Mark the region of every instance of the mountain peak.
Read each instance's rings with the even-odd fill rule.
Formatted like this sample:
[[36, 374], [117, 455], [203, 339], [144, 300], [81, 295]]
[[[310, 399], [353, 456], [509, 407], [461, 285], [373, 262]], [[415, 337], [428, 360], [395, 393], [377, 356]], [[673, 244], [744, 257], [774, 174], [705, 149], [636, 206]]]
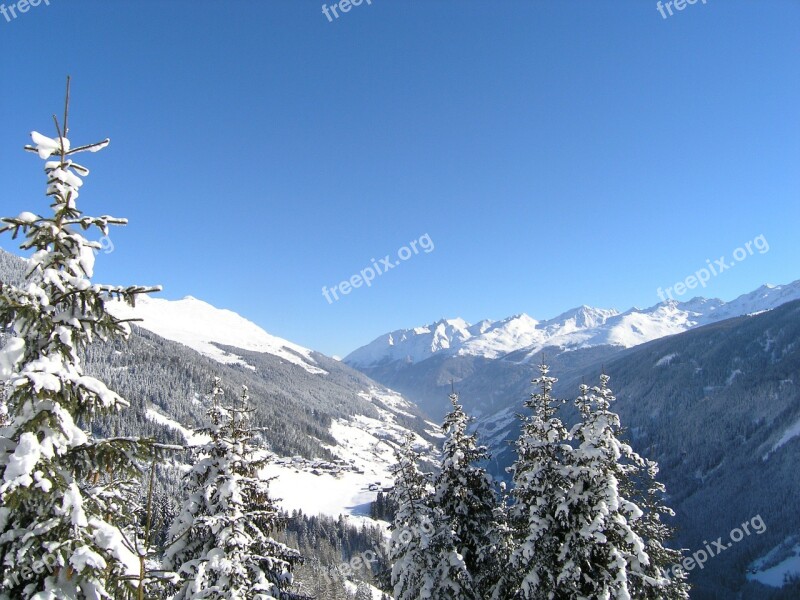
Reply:
[[257, 325], [232, 311], [219, 308], [188, 295], [180, 300], [170, 300], [143, 294], [134, 308], [121, 301], [109, 302], [109, 309], [117, 318], [130, 319], [140, 319], [139, 326], [170, 340], [181, 343], [211, 358], [224, 363], [242, 363], [241, 359], [222, 350], [217, 345], [231, 346], [245, 350], [271, 354], [297, 365], [313, 374], [327, 374], [324, 370], [318, 367], [311, 354], [311, 350], [270, 334]]
[[569, 310], [555, 317], [544, 322], [545, 327], [562, 329], [567, 328], [579, 329], [594, 328], [602, 325], [610, 318], [619, 314], [618, 310], [612, 309], [595, 308], [584, 304]]
[[444, 319], [427, 326], [393, 332], [389, 337], [382, 336], [347, 356], [344, 361], [357, 367], [368, 367], [400, 360], [415, 363], [440, 353], [453, 356], [466, 355], [495, 359], [523, 349], [527, 356], [533, 356], [547, 346], [556, 346], [573, 349], [604, 345], [630, 347], [655, 339], [721, 320], [771, 309], [800, 297], [800, 280], [787, 285], [764, 285], [729, 302], [714, 298], [696, 297], [684, 302], [671, 299], [646, 309], [633, 308], [621, 313], [615, 309], [599, 308], [583, 304], [545, 321], [538, 321], [523, 312], [497, 321], [481, 321], [474, 326], [461, 319]]

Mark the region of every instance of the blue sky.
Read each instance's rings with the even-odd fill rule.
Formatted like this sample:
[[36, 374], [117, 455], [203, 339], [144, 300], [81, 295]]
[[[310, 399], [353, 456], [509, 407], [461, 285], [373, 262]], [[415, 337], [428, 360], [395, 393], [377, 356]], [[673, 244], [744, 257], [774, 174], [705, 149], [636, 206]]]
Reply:
[[[0, 213], [13, 215], [23, 210], [46, 211], [41, 161], [20, 151], [31, 129], [52, 135], [51, 114], [61, 110], [65, 75], [73, 76], [71, 139], [76, 143], [111, 137], [110, 148], [83, 161], [93, 170], [80, 194], [83, 211], [129, 217], [131, 226], [111, 232], [115, 251], [98, 259], [98, 281], [163, 285], [167, 299], [192, 295], [236, 311], [275, 334], [326, 353], [343, 355], [389, 330], [457, 316], [473, 321], [525, 312], [540, 320], [581, 304], [624, 309], [658, 303], [657, 288], [670, 286], [762, 234], [770, 246], [712, 279], [700, 294], [729, 299], [766, 283], [786, 283], [800, 278], [800, 1], [706, 0], [664, 19], [650, 0], [547, 2], [528, 0], [371, 0], [328, 22], [319, 0], [134, 1], [51, 0], [0, 24]], [[331, 304], [321, 293], [426, 233], [435, 245]]]

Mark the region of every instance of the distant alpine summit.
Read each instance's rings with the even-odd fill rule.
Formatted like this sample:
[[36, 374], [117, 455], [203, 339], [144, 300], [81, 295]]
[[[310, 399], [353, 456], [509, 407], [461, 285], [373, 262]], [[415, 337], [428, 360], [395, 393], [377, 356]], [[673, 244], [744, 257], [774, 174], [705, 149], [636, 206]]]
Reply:
[[395, 362], [418, 363], [435, 355], [472, 356], [494, 359], [516, 352], [515, 359], [524, 361], [537, 354], [545, 347], [554, 346], [567, 350], [605, 345], [629, 347], [725, 319], [769, 310], [800, 297], [800, 280], [786, 285], [765, 285], [730, 302], [699, 297], [683, 302], [671, 300], [645, 309], [633, 308], [621, 314], [617, 310], [580, 306], [548, 320], [539, 321], [523, 313], [496, 321], [485, 320], [473, 325], [461, 319], [443, 319], [426, 326], [397, 330], [383, 335], [348, 355], [344, 361], [357, 368], [368, 368]]

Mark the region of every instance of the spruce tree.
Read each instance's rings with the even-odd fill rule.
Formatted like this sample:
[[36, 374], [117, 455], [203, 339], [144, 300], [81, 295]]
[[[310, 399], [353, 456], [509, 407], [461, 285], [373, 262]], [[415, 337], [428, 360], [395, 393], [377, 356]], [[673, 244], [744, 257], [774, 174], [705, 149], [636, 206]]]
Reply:
[[619, 418], [608, 410], [608, 405], [589, 390], [588, 385], [582, 384], [575, 404], [582, 418], [570, 433], [576, 446], [573, 454], [574, 462], [568, 467], [573, 484], [567, 496], [569, 530], [563, 544], [557, 580], [568, 598], [631, 598], [630, 580], [634, 566], [648, 561], [643, 542], [633, 529], [632, 523], [641, 517], [641, 510], [624, 496], [620, 489], [620, 482], [629, 467], [618, 460], [622, 457], [621, 444], [614, 434], [619, 428]]
[[[590, 464], [589, 473], [605, 473], [605, 477], [596, 477], [594, 481], [602, 484], [596, 497], [608, 499], [597, 509], [616, 511], [607, 532], [608, 546], [616, 545], [626, 560], [627, 590], [633, 599], [662, 599], [675, 600], [689, 598], [689, 589], [684, 572], [671, 573], [671, 568], [682, 561], [682, 552], [666, 546], [672, 535], [672, 530], [661, 518], [675, 515], [663, 502], [665, 487], [657, 480], [658, 466], [656, 462], [643, 458], [622, 440], [624, 431], [621, 426], [619, 416], [610, 409], [615, 399], [608, 385], [610, 377], [604, 373], [600, 376], [600, 385], [593, 387], [588, 397], [589, 402], [581, 401], [583, 418], [576, 434], [580, 442], [584, 464]], [[582, 387], [582, 396], [587, 392]]]
[[243, 388], [239, 404], [223, 407], [221, 403], [223, 395], [219, 378], [215, 378], [210, 396], [209, 427], [199, 431], [208, 436], [209, 441], [197, 448], [197, 459], [188, 477], [188, 496], [169, 533], [170, 543], [165, 554], [165, 566], [177, 572], [180, 578], [174, 600], [198, 599], [231, 600], [290, 600], [304, 597], [292, 591], [293, 567], [302, 560], [299, 553], [269, 536], [279, 523], [279, 511], [269, 493], [269, 481], [258, 476], [267, 459], [258, 455], [252, 443], [249, 421], [250, 409], [247, 388]]
[[470, 420], [459, 403], [458, 395], [454, 392], [449, 396], [453, 408], [445, 418], [442, 430], [445, 436], [439, 473], [435, 480], [432, 500], [433, 506], [441, 511], [453, 534], [456, 550], [463, 559], [473, 584], [468, 593], [478, 598], [488, 598], [496, 582], [501, 565], [499, 561], [500, 534], [496, 511], [498, 503], [490, 475], [477, 464], [490, 458], [486, 448], [477, 444], [476, 436], [466, 433]]
[[354, 600], [373, 600], [373, 595], [369, 585], [360, 582], [357, 586], [355, 598]]
[[390, 559], [392, 563], [391, 581], [395, 600], [451, 600], [476, 598], [471, 591], [472, 583], [463, 560], [456, 550], [453, 532], [441, 511], [431, 506], [431, 495], [429, 479], [418, 468], [419, 454], [413, 447], [413, 438], [409, 436], [401, 450], [397, 452], [397, 463], [392, 470], [395, 482], [390, 497], [398, 508], [391, 526]]
[[3, 403], [9, 415], [0, 432], [0, 598], [123, 598], [133, 593], [139, 562], [126, 542], [133, 519], [130, 499], [139, 473], [135, 459], [144, 457], [145, 445], [134, 439], [98, 439], [92, 432], [92, 422], [128, 407], [128, 403], [97, 379], [84, 374], [81, 357], [93, 341], [128, 337], [130, 327], [107, 312], [106, 302], [117, 298], [132, 304], [138, 294], [152, 290], [139, 287], [116, 287], [92, 283], [95, 255], [101, 244], [88, 240], [81, 232], [94, 231], [107, 236], [110, 225], [124, 225], [126, 220], [109, 216], [93, 217], [80, 212], [77, 201], [83, 178], [90, 171], [72, 160], [76, 154], [104, 149], [110, 140], [73, 148], [69, 139], [69, 80], [63, 120], [55, 118], [56, 138], [32, 132], [33, 144], [24, 148], [44, 159], [51, 213], [48, 217], [24, 211], [14, 218], [3, 218], [0, 232], [23, 237], [22, 250], [31, 252], [23, 287], [0, 283], [0, 326], [9, 333], [0, 354]]
[[567, 498], [571, 485], [568, 467], [573, 459], [567, 430], [556, 414], [559, 402], [552, 397], [553, 386], [557, 379], [549, 376], [549, 367], [543, 363], [539, 367], [540, 376], [531, 382], [539, 388], [525, 404], [533, 413], [524, 418], [520, 435], [516, 443], [517, 458], [511, 469], [513, 476], [513, 504], [509, 512], [509, 524], [512, 529], [513, 545], [508, 569], [502, 576], [492, 596], [500, 599], [515, 598], [530, 600], [560, 598], [558, 581], [561, 559], [560, 552], [569, 530]]

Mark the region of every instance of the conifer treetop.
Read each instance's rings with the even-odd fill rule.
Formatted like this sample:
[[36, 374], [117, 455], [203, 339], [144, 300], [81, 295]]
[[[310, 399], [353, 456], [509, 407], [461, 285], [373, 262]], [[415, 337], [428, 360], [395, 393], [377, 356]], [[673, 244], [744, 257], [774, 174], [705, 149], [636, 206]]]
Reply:
[[[83, 216], [76, 203], [88, 169], [71, 160], [77, 153], [98, 151], [108, 145], [108, 140], [73, 148], [68, 138], [69, 108], [69, 80], [63, 122], [54, 117], [57, 135], [53, 139], [33, 131], [33, 145], [24, 147], [46, 161], [47, 195], [53, 215], [44, 217], [27, 211], [0, 220], [0, 232], [23, 237], [22, 250], [32, 250], [23, 287], [0, 283], [0, 323], [10, 334], [0, 352], [0, 379], [7, 418], [0, 432], [0, 598], [97, 598], [123, 594], [138, 576], [138, 557], [132, 552], [130, 538], [135, 481], [141, 473], [136, 459], [161, 448], [151, 440], [127, 438], [96, 439], [90, 425], [93, 418], [128, 407], [128, 403], [99, 380], [84, 374], [81, 356], [94, 340], [125, 337], [131, 333], [127, 322], [116, 319], [106, 308], [106, 302], [116, 297], [133, 304], [136, 295], [159, 288], [106, 286], [92, 283], [95, 254], [101, 244], [90, 241], [81, 233], [94, 228], [106, 235], [109, 225], [124, 225], [124, 218]], [[53, 570], [42, 573], [32, 562], [47, 556]]]

